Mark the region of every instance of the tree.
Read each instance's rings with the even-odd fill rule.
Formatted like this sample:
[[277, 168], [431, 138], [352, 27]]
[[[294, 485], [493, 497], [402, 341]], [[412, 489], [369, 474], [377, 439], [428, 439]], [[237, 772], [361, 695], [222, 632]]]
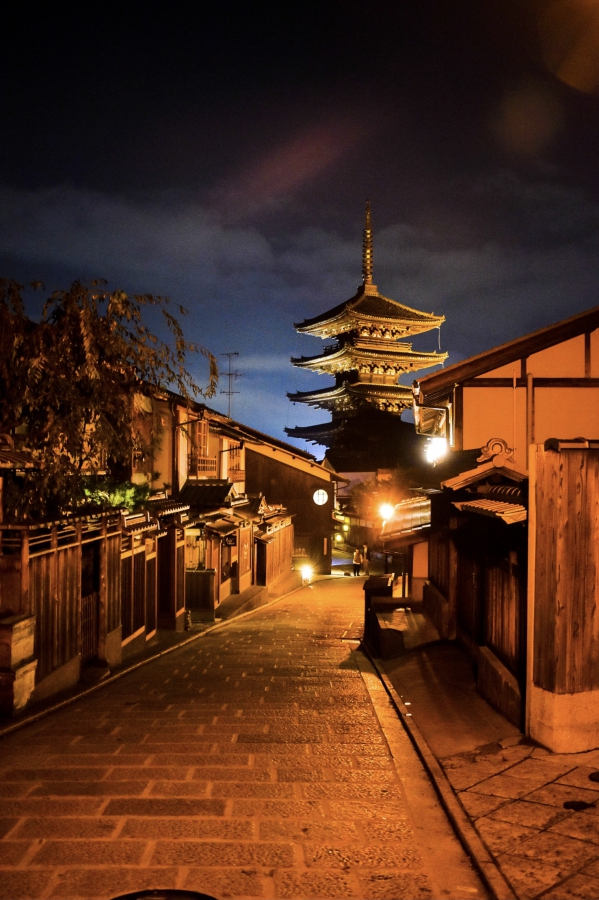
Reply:
[[[104, 470], [107, 461], [114, 467], [129, 461], [134, 450], [148, 453], [150, 440], [142, 406], [135, 401], [140, 395], [172, 390], [190, 401], [199, 394], [208, 397], [214, 394], [218, 375], [215, 357], [205, 349], [186, 339], [177, 318], [170, 311], [168, 298], [151, 295], [129, 295], [122, 291], [106, 292], [103, 281], [93, 282], [90, 288], [78, 280], [67, 290], [55, 291], [45, 303], [39, 322], [26, 316], [22, 284], [0, 278], [0, 433], [13, 435], [38, 456], [41, 467], [23, 476], [19, 491], [6, 491], [7, 514], [24, 517], [47, 517], [82, 503], [86, 479]], [[208, 359], [208, 385], [201, 389], [186, 367], [188, 354], [200, 353]], [[169, 336], [164, 342], [143, 323], [142, 314], [147, 307], [158, 308]], [[183, 316], [187, 311], [179, 305], [177, 313]]]

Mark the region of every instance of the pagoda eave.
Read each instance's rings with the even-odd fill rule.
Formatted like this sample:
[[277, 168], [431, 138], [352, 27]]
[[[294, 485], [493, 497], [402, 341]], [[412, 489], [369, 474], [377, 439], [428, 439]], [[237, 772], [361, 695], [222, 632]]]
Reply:
[[324, 439], [335, 437], [343, 431], [343, 424], [331, 421], [310, 426], [298, 426], [291, 428], [286, 427], [285, 432], [290, 437], [307, 441], [317, 444], [322, 443]]
[[391, 349], [384, 351], [375, 350], [371, 351], [361, 348], [345, 347], [333, 353], [311, 357], [292, 358], [291, 362], [297, 367], [308, 369], [317, 373], [333, 375], [337, 373], [353, 371], [376, 371], [377, 367], [393, 370], [397, 375], [406, 372], [412, 372], [443, 363], [447, 359], [448, 353], [420, 353], [409, 351], [395, 352]]
[[374, 286], [365, 286], [355, 296], [320, 316], [298, 323], [294, 326], [299, 333], [306, 333], [325, 338], [333, 334], [338, 334], [357, 329], [364, 325], [372, 325], [394, 330], [398, 336], [405, 334], [417, 334], [440, 326], [445, 321], [445, 317], [419, 311], [406, 306], [369, 289]]
[[291, 401], [305, 403], [311, 406], [338, 412], [348, 412], [355, 409], [359, 406], [371, 406], [383, 410], [399, 412], [413, 407], [413, 394], [411, 389], [403, 385], [389, 385], [358, 382], [353, 384], [345, 384], [309, 392], [298, 392], [286, 395]]

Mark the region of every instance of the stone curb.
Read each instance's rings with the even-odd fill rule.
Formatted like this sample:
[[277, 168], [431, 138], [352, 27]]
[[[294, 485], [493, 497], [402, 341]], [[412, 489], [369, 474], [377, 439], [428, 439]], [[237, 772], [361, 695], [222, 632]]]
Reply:
[[304, 585], [300, 586], [253, 609], [215, 624], [196, 634], [192, 635], [186, 639], [134, 663], [103, 679], [96, 684], [82, 690], [73, 695], [8, 725], [0, 727], [0, 739], [61, 709], [90, 695], [135, 670], [159, 658], [177, 650], [206, 635], [247, 617], [258, 611], [269, 607], [302, 589]]
[[362, 643], [359, 647], [370, 661], [382, 683], [391, 701], [406, 732], [414, 746], [430, 778], [446, 813], [460, 841], [476, 867], [483, 881], [490, 891], [494, 900], [519, 900], [510, 886], [464, 811], [439, 762], [433, 754], [387, 675], [382, 669], [379, 660], [373, 657]]

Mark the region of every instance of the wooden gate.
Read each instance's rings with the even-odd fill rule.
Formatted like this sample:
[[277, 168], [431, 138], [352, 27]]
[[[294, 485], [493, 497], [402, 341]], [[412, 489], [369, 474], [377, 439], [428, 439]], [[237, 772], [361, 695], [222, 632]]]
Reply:
[[458, 551], [457, 570], [457, 614], [458, 636], [476, 663], [478, 646], [487, 646], [524, 687], [525, 663], [526, 572], [526, 531], [521, 525], [508, 525], [502, 522], [476, 515], [453, 534]]

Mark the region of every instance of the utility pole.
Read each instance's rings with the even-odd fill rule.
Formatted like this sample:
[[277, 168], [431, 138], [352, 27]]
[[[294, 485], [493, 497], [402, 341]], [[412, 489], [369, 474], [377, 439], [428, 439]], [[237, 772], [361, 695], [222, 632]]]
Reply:
[[241, 393], [238, 391], [233, 390], [233, 383], [244, 374], [231, 369], [231, 359], [239, 356], [238, 351], [231, 352], [221, 353], [220, 355], [228, 358], [228, 372], [225, 374], [228, 379], [228, 390], [221, 390], [220, 393], [228, 396], [228, 417], [231, 418], [231, 395]]

